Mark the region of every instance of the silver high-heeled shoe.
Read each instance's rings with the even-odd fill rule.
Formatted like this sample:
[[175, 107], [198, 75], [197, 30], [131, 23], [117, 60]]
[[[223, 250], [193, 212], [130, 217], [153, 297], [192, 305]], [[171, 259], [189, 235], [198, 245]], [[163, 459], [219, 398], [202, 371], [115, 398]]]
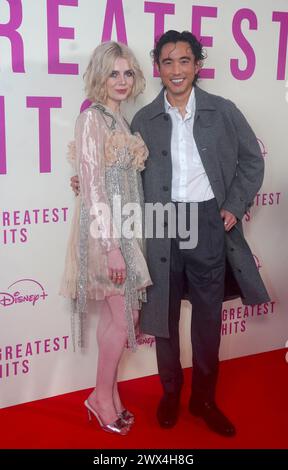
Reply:
[[89, 401], [85, 400], [84, 405], [86, 407], [88, 414], [88, 418], [90, 422], [92, 419], [92, 414], [96, 418], [99, 424], [102, 429], [103, 430], [110, 433], [115, 433], [121, 435], [125, 435], [129, 432], [130, 428], [129, 427], [120, 417], [115, 421], [109, 424], [104, 424], [98, 414], [91, 406], [88, 402]]
[[132, 425], [135, 421], [135, 417], [134, 416], [129, 410], [125, 409], [118, 413], [117, 414], [117, 415], [122, 421], [128, 425]]

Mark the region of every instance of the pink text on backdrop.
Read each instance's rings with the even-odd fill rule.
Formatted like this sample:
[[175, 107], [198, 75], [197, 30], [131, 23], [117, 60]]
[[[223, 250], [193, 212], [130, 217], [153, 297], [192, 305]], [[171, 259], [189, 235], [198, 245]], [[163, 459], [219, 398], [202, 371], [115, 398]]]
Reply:
[[247, 40], [242, 32], [241, 27], [243, 20], [248, 20], [249, 25], [249, 29], [256, 30], [258, 26], [257, 21], [257, 16], [252, 10], [248, 9], [241, 9], [234, 16], [232, 25], [233, 35], [236, 41], [244, 53], [246, 57], [247, 64], [245, 69], [241, 70], [239, 67], [239, 59], [230, 59], [230, 67], [233, 77], [239, 80], [245, 80], [250, 78], [253, 74], [255, 69], [256, 61], [256, 57], [253, 49], [251, 45]]
[[118, 41], [127, 45], [127, 39], [125, 22], [124, 11], [123, 7], [122, 0], [107, 0], [104, 22], [102, 37], [102, 42], [111, 40], [112, 35], [113, 23], [115, 17], [115, 24], [116, 28], [117, 40]]
[[[27, 108], [38, 108], [39, 124], [39, 173], [51, 173], [51, 127], [50, 110], [53, 108], [62, 108], [62, 97], [27, 96], [26, 99]], [[7, 174], [6, 151], [5, 120], [5, 104], [4, 97], [0, 95], [0, 174]]]
[[272, 22], [279, 22], [280, 24], [279, 44], [278, 51], [277, 80], [284, 80], [285, 78], [287, 58], [288, 31], [288, 12], [282, 12], [274, 11], [272, 15]]
[[23, 40], [20, 33], [16, 30], [21, 26], [22, 22], [22, 0], [5, 0], [8, 2], [10, 10], [10, 18], [8, 22], [4, 24], [0, 23], [0, 36], [6, 37], [10, 40], [11, 48], [12, 64], [12, 68], [13, 72], [18, 73], [25, 73], [24, 62], [24, 47]]
[[[201, 36], [201, 25], [203, 17], [217, 18], [217, 8], [213, 7], [208, 7], [196, 6], [192, 8], [192, 32], [197, 38], [201, 40], [202, 45], [206, 47], [213, 47], [213, 37], [209, 36]], [[201, 78], [205, 78], [212, 79], [215, 77], [215, 70], [211, 68], [202, 68], [200, 74]]]
[[[149, 2], [148, 1], [144, 3], [144, 13], [155, 13], [154, 24], [154, 44], [156, 39], [164, 33], [165, 29], [164, 23], [165, 23], [165, 14], [174, 15], [175, 13], [175, 5], [173, 4]], [[154, 64], [154, 68], [153, 75], [156, 77], [160, 76], [156, 66]]]
[[[60, 54], [59, 45], [60, 39], [67, 39], [74, 40], [74, 28], [59, 26], [59, 7], [79, 7], [78, 0], [47, 0], [47, 39], [48, 73], [73, 75], [78, 74], [78, 64], [60, 62]], [[245, 69], [240, 69], [238, 59], [234, 58], [230, 59], [230, 69], [233, 77], [238, 80], [246, 80], [252, 77], [255, 71], [256, 63], [256, 56], [252, 45], [245, 36], [242, 29], [243, 24], [248, 21], [249, 30], [256, 31], [261, 28], [261, 23], [254, 11], [246, 7], [235, 12], [232, 21], [232, 35], [246, 57], [246, 65]], [[17, 73], [25, 73], [25, 43], [21, 34], [18, 30], [21, 26], [24, 18], [22, 0], [5, 0], [9, 18], [6, 23], [0, 22], [0, 36], [8, 38], [11, 46], [11, 52], [12, 72]], [[50, 107], [61, 107], [61, 97], [53, 98], [49, 105], [50, 97], [38, 97], [38, 103], [32, 101], [27, 97], [27, 107], [39, 107], [39, 121], [40, 173], [51, 172], [50, 131]], [[106, 40], [111, 39], [114, 21], [116, 27], [117, 39], [127, 44], [127, 38], [125, 20], [125, 12], [123, 8], [123, 0], [107, 0], [102, 38]], [[274, 11], [272, 15], [272, 22], [279, 23], [279, 35], [277, 65], [277, 71], [276, 76], [277, 80], [285, 80], [287, 65], [288, 19], [288, 12]], [[192, 6], [192, 32], [200, 38], [205, 47], [213, 47], [213, 37], [201, 35], [202, 23], [207, 17], [211, 21], [220, 17], [217, 7], [198, 6]], [[154, 14], [154, 38], [165, 30], [165, 15], [175, 15], [175, 3], [155, 2], [144, 1], [144, 14]], [[4, 97], [0, 96], [0, 174], [6, 174], [7, 170], [6, 153], [5, 114], [5, 106]], [[215, 68], [203, 68], [201, 72], [202, 78], [215, 78]], [[251, 33], [252, 39], [255, 33]], [[88, 104], [85, 102], [84, 107]]]
[[5, 127], [5, 107], [4, 96], [0, 96], [0, 174], [6, 174], [7, 169], [6, 168], [6, 148]]
[[71, 6], [78, 7], [78, 0], [47, 0], [47, 29], [48, 51], [48, 74], [67, 74], [78, 75], [78, 64], [66, 63], [61, 63], [59, 58], [60, 54], [59, 47], [59, 39], [74, 39], [74, 28], [68, 27], [63, 27], [59, 26], [59, 6]]
[[62, 101], [60, 97], [27, 97], [27, 108], [38, 108], [39, 112], [39, 159], [40, 173], [47, 173], [51, 172], [51, 146], [50, 111], [51, 108], [62, 108]]
[[[77, 63], [64, 63], [60, 61], [60, 55], [59, 44], [61, 39], [75, 40], [74, 27], [64, 27], [59, 24], [59, 7], [79, 7], [78, 0], [47, 0], [47, 46], [48, 74], [57, 74], [77, 75], [80, 71]], [[244, 8], [235, 12], [232, 21], [232, 33], [235, 40], [246, 57], [247, 64], [244, 70], [239, 69], [238, 59], [232, 58], [230, 62], [230, 66], [233, 77], [239, 80], [246, 80], [253, 75], [256, 63], [256, 58], [253, 46], [244, 35], [242, 28], [243, 23], [248, 21], [249, 30], [262, 29], [262, 24], [258, 27], [259, 22], [256, 14], [252, 9]], [[11, 46], [12, 69], [14, 73], [25, 73], [25, 56], [24, 52], [25, 46], [23, 35], [18, 31], [22, 24], [24, 18], [22, 0], [5, 0], [9, 7], [9, 19], [7, 23], [0, 23], [0, 35], [9, 39]], [[127, 39], [125, 19], [125, 11], [123, 7], [123, 0], [106, 0], [106, 6], [102, 36], [102, 41], [111, 40], [114, 21], [116, 28], [116, 39], [127, 44]], [[272, 15], [272, 22], [279, 23], [279, 35], [277, 65], [277, 71], [276, 76], [277, 80], [285, 80], [287, 61], [288, 19], [288, 12], [274, 11]], [[212, 19], [221, 18], [217, 7], [210, 6], [192, 5], [192, 32], [201, 39], [204, 47], [213, 47], [213, 37], [201, 35], [202, 21], [206, 18]], [[154, 14], [154, 39], [165, 31], [165, 15], [175, 15], [177, 4], [173, 3], [144, 1], [144, 14]], [[214, 78], [216, 70], [204, 68], [201, 73], [203, 78]]]

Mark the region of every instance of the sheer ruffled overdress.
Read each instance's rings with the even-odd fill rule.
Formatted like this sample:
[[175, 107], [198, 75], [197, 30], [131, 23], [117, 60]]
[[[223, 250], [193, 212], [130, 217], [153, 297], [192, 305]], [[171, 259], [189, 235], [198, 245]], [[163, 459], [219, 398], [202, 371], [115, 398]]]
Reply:
[[[79, 176], [80, 188], [80, 195], [75, 198], [75, 207], [67, 249], [65, 267], [60, 290], [61, 294], [74, 300], [74, 314], [79, 320], [78, 344], [83, 344], [83, 321], [87, 299], [104, 300], [107, 296], [120, 294], [125, 295], [125, 304], [129, 346], [134, 348], [136, 344], [132, 313], [132, 309], [140, 309], [142, 301], [146, 301], [146, 287], [152, 284], [145, 259], [142, 234], [143, 196], [140, 171], [143, 170], [148, 151], [140, 135], [132, 135], [126, 122], [122, 115], [113, 113], [106, 107], [97, 103], [80, 114], [76, 122], [74, 142], [70, 143], [69, 150], [70, 161]], [[107, 255], [108, 251], [120, 247], [126, 264], [127, 277], [124, 284], [118, 285], [112, 282], [108, 277]], [[73, 329], [75, 330], [75, 319]]]

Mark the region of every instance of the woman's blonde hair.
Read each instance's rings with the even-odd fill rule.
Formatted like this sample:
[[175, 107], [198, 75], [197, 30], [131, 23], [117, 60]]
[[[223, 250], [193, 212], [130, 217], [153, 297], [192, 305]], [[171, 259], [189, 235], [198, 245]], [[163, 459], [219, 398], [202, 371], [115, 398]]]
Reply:
[[134, 82], [131, 95], [132, 98], [136, 98], [139, 94], [143, 92], [145, 88], [145, 79], [137, 60], [130, 48], [123, 44], [112, 41], [108, 42], [105, 42], [96, 47], [93, 52], [86, 70], [84, 74], [85, 88], [86, 96], [90, 101], [95, 102], [105, 103], [107, 98], [107, 91], [106, 82], [113, 70], [114, 65], [116, 58], [121, 58], [126, 59], [134, 73]]

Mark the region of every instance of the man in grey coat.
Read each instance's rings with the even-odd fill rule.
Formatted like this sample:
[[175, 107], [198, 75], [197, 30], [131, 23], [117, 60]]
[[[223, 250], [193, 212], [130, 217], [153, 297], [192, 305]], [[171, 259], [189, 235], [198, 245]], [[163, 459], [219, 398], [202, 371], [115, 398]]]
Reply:
[[144, 198], [146, 203], [171, 203], [175, 206], [176, 226], [180, 215], [180, 208], [184, 203], [187, 219], [191, 213], [191, 204], [197, 204], [198, 214], [198, 245], [194, 248], [181, 250], [181, 235], [170, 238], [168, 222], [164, 221], [165, 237], [147, 239], [147, 260], [153, 284], [148, 291], [148, 301], [141, 314], [141, 330], [156, 337], [157, 361], [164, 394], [158, 406], [157, 415], [160, 427], [172, 427], [177, 423], [183, 376], [180, 360], [179, 337], [180, 302], [183, 297], [191, 301], [193, 309], [191, 331], [193, 354], [192, 391], [189, 406], [190, 414], [203, 418], [210, 429], [224, 436], [235, 436], [235, 428], [214, 402], [219, 362], [218, 358], [221, 332], [221, 311], [224, 298], [241, 296], [243, 304], [255, 304], [268, 301], [269, 297], [259, 274], [249, 247], [244, 238], [241, 221], [246, 211], [250, 208], [263, 180], [264, 166], [257, 140], [245, 118], [232, 102], [201, 90], [196, 84], [204, 56], [201, 43], [189, 32], [168, 31], [159, 38], [154, 50], [154, 60], [159, 70], [164, 88], [154, 101], [140, 110], [133, 119], [131, 130], [140, 132], [149, 150], [149, 155], [143, 175]]

